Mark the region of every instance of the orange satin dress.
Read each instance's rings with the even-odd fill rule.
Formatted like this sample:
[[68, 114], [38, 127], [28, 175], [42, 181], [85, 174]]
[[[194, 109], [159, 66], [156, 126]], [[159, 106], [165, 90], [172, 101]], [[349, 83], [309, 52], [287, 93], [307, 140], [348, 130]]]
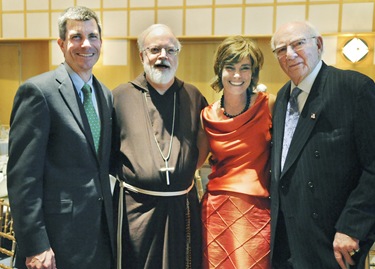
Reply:
[[203, 261], [203, 268], [246, 269], [244, 268], [270, 269], [270, 202], [268, 189], [270, 177], [270, 148], [272, 121], [268, 103], [268, 94], [259, 92], [255, 102], [245, 113], [234, 118], [218, 121], [216, 113], [211, 105], [205, 108], [202, 112], [203, 125], [209, 140], [213, 161], [212, 172], [208, 177], [209, 181], [206, 187], [206, 192], [202, 199]]

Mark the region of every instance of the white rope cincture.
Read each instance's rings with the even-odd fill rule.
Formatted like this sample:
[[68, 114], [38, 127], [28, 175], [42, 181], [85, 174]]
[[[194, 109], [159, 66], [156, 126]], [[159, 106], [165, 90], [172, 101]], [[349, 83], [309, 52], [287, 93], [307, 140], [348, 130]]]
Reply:
[[192, 181], [192, 184], [187, 189], [180, 191], [173, 191], [169, 192], [155, 191], [148, 190], [137, 187], [136, 187], [125, 182], [122, 182], [125, 188], [132, 192], [139, 193], [152, 196], [170, 197], [173, 196], [180, 196], [186, 194], [192, 189], [194, 185], [194, 181]]
[[122, 232], [123, 216], [124, 196], [124, 187], [125, 189], [124, 181], [119, 180], [117, 176], [116, 179], [119, 183], [119, 188], [120, 186], [119, 192], [118, 211], [117, 230], [117, 269], [122, 269]]

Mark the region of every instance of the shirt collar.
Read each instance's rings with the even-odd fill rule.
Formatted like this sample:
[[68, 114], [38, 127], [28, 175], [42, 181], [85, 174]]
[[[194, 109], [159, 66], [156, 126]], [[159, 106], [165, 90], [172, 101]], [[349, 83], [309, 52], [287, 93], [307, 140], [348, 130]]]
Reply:
[[[322, 66], [322, 62], [321, 59], [313, 70], [298, 86], [300, 89], [308, 94], [310, 93], [312, 86]], [[295, 88], [296, 86], [292, 81], [291, 84], [291, 90]]]
[[[79, 75], [65, 62], [64, 61], [64, 65], [75, 87], [79, 95], [81, 95], [81, 90], [85, 83]], [[93, 91], [93, 82], [92, 75], [89, 80], [86, 84], [90, 85], [90, 86]]]

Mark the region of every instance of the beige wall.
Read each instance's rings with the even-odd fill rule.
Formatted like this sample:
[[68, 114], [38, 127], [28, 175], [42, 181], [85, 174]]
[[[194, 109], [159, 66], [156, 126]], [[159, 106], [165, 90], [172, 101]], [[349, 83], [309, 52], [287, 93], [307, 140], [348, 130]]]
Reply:
[[[341, 68], [358, 70], [375, 79], [375, 70], [373, 49], [375, 36], [374, 27], [375, 0], [208, 0], [50, 0], [0, 0], [0, 123], [8, 125], [11, 106], [16, 89], [20, 83], [32, 76], [55, 68], [63, 59], [61, 52], [56, 43], [57, 31], [56, 21], [59, 14], [67, 7], [73, 5], [85, 5], [95, 10], [101, 18], [103, 29], [103, 44], [102, 55], [94, 69], [94, 74], [111, 89], [134, 78], [142, 71], [137, 49], [135, 38], [144, 28], [153, 23], [165, 23], [171, 26], [182, 42], [183, 48], [180, 56], [180, 64], [177, 74], [180, 78], [197, 86], [203, 93], [210, 103], [220, 97], [208, 86], [213, 76], [212, 65], [214, 52], [217, 46], [226, 36], [240, 34], [251, 37], [257, 41], [265, 56], [265, 63], [260, 75], [260, 82], [267, 85], [269, 92], [276, 93], [288, 78], [283, 74], [270, 50], [269, 41], [272, 34], [279, 25], [289, 20], [308, 20], [316, 24], [324, 37], [326, 53], [323, 58], [327, 63]], [[353, 36], [358, 36], [367, 41], [370, 50], [365, 60], [355, 64], [350, 63], [341, 53], [342, 46]]]
[[[50, 65], [49, 49], [50, 47], [49, 41], [26, 41], [0, 42], [0, 124], [9, 124], [9, 117], [14, 95], [19, 83], [34, 75], [56, 68], [56, 65]], [[196, 39], [182, 38], [181, 41], [183, 48], [179, 58], [179, 68], [177, 74], [178, 77], [198, 87], [202, 92], [210, 103], [219, 98], [219, 94], [215, 93], [209, 86], [213, 76], [213, 58], [215, 50], [223, 38], [208, 38]], [[103, 57], [100, 58], [94, 69], [94, 74], [111, 89], [122, 83], [126, 82], [134, 78], [143, 70], [139, 58], [135, 40], [131, 40], [128, 47], [129, 59], [129, 65], [125, 66], [109, 66], [103, 64]], [[260, 74], [260, 82], [267, 86], [269, 92], [276, 94], [279, 89], [288, 79], [282, 71], [273, 55], [269, 46], [270, 37], [256, 38], [265, 58], [265, 62]], [[373, 44], [371, 44], [368, 56], [361, 62], [354, 64], [350, 63], [341, 53], [341, 50], [337, 50], [336, 55], [337, 62], [336, 66], [340, 68], [357, 70], [375, 79], [375, 66], [372, 61], [373, 55]], [[338, 44], [344, 44], [348, 37], [338, 37]], [[372, 41], [373, 37], [368, 37], [368, 41]]]

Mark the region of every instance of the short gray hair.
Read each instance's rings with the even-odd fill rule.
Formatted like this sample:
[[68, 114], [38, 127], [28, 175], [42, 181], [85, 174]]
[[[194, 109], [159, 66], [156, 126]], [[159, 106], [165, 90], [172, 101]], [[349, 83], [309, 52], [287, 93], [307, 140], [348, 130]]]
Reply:
[[153, 24], [146, 29], [138, 36], [137, 41], [139, 52], [142, 52], [144, 49], [144, 42], [147, 36], [153, 31], [158, 28], [163, 28], [167, 31], [171, 33], [175, 37], [175, 41], [177, 46], [177, 49], [181, 50], [181, 45], [179, 41], [175, 35], [174, 34], [170, 27], [164, 24]]

